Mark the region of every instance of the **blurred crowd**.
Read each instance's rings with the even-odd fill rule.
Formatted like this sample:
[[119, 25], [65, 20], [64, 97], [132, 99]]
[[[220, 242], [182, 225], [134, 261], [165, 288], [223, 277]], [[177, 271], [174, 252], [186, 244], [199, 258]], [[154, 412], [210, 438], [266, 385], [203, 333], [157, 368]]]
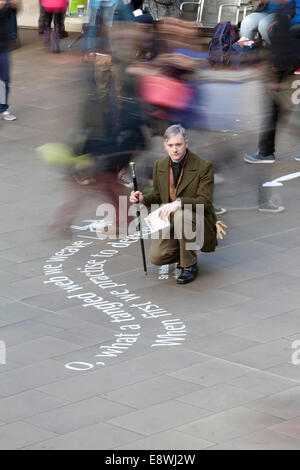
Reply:
[[[66, 162], [69, 196], [56, 213], [54, 226], [67, 231], [72, 224], [85, 194], [90, 190], [99, 191], [118, 208], [119, 195], [127, 195], [131, 184], [128, 162], [135, 159], [143, 186], [151, 186], [153, 162], [139, 158], [151, 145], [151, 139], [162, 135], [167, 127], [173, 124], [179, 124], [193, 131], [201, 131], [237, 133], [259, 132], [258, 151], [244, 156], [245, 163], [275, 164], [276, 130], [287, 80], [300, 73], [300, 0], [254, 1], [255, 5], [238, 25], [227, 23], [225, 14], [222, 23], [216, 26], [209, 43], [203, 39], [207, 31], [193, 19], [184, 19], [184, 7], [179, 0], [90, 0], [80, 37], [82, 60], [85, 65], [86, 99], [81, 114], [81, 121], [75, 145], [44, 145], [40, 151], [47, 160]], [[17, 39], [15, 18], [18, 5], [18, 0], [0, 0], [0, 114], [6, 120], [16, 119], [8, 110], [10, 41]], [[71, 6], [66, 1], [40, 0], [39, 34], [43, 35], [45, 45], [57, 53], [61, 51], [60, 40], [68, 36], [65, 28], [65, 17]], [[273, 200], [269, 188], [263, 189], [259, 178], [258, 187], [259, 200], [258, 209], [262, 212], [280, 212], [284, 210], [283, 204]], [[231, 148], [227, 148], [220, 159], [234, 153]], [[224, 213], [226, 208], [216, 207], [216, 213]]]

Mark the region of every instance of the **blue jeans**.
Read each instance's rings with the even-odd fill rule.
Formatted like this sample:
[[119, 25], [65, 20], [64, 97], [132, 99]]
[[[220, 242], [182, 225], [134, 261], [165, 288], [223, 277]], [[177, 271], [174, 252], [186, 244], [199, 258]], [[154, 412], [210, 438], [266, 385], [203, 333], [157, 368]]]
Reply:
[[9, 53], [6, 49], [5, 51], [0, 51], [0, 113], [1, 113], [5, 112], [8, 108], [7, 99], [8, 101], [9, 85]]
[[246, 37], [251, 40], [254, 39], [256, 33], [259, 32], [264, 40], [267, 44], [271, 44], [270, 38], [267, 30], [270, 25], [276, 18], [276, 14], [274, 13], [255, 12], [245, 17], [245, 18], [242, 22], [240, 31], [241, 37]]
[[300, 61], [300, 23], [299, 23], [291, 26], [290, 31], [291, 40], [292, 44], [293, 52], [297, 59]]

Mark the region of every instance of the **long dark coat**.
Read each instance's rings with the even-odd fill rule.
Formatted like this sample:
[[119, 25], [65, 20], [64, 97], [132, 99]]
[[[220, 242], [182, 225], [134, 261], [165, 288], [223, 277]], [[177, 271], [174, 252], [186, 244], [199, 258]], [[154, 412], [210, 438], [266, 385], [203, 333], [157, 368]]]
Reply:
[[[213, 205], [214, 172], [212, 163], [199, 157], [188, 150], [187, 162], [184, 168], [183, 176], [177, 191], [177, 197], [181, 199], [182, 205], [187, 204], [191, 204], [196, 211], [196, 204], [204, 204], [204, 213], [205, 217], [204, 228], [204, 244], [201, 251], [206, 252], [210, 252], [215, 250], [217, 244], [216, 233], [216, 218]], [[152, 192], [144, 196], [144, 203], [148, 208], [152, 204], [166, 204], [170, 202], [169, 189], [169, 157], [155, 162], [153, 173], [153, 188]]]

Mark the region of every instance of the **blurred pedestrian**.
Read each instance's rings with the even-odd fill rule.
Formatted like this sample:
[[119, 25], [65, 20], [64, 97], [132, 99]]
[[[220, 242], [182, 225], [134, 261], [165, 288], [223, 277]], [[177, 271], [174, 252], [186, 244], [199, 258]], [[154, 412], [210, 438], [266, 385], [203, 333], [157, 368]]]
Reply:
[[[67, 8], [67, 0], [41, 0], [41, 3], [45, 11], [44, 14], [44, 43], [47, 48], [51, 43], [53, 52], [58, 53], [60, 52], [60, 40], [62, 36], [63, 38], [65, 12]], [[53, 21], [54, 25], [53, 32], [51, 26]]]
[[16, 49], [20, 47], [21, 46], [20, 41], [18, 35], [17, 16], [18, 10], [20, 7], [20, 2], [11, 2], [10, 20], [9, 24], [10, 44], [10, 49]]
[[290, 24], [290, 33], [293, 51], [297, 59], [297, 68], [294, 73], [297, 75], [300, 75], [300, 68], [298, 68], [300, 64], [300, 0], [295, 0], [295, 14], [292, 19], [291, 17]]
[[10, 35], [10, 23], [11, 7], [18, 7], [18, 0], [0, 0], [0, 119], [3, 119], [7, 121], [12, 121], [16, 120], [16, 116], [10, 113], [8, 109], [8, 99], [10, 80], [10, 66], [9, 57]]
[[[270, 111], [262, 125], [261, 131], [259, 136], [258, 151], [244, 157], [245, 162], [252, 164], [275, 164], [275, 145], [277, 125], [281, 114], [280, 97], [279, 99], [282, 82], [294, 69], [295, 65], [295, 59], [289, 33], [290, 25], [290, 16], [284, 12], [277, 12], [276, 19], [273, 24], [270, 33], [271, 46], [270, 46], [267, 64], [268, 70], [266, 101], [266, 105]], [[271, 188], [263, 188], [260, 180], [259, 185], [259, 211], [264, 212], [281, 212], [285, 209], [281, 203], [277, 203], [273, 201], [270, 195]], [[266, 180], [271, 181], [270, 176]]]

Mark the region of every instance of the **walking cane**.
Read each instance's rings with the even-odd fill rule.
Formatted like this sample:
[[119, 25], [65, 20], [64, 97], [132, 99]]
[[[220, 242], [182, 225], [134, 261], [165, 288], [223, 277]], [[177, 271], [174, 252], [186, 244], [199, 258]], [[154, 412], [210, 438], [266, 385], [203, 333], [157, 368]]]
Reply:
[[[140, 208], [139, 202], [137, 202], [136, 205], [137, 210], [136, 212], [138, 220], [138, 226], [137, 228], [140, 233], [140, 241], [142, 254], [144, 271], [147, 276], [147, 269], [145, 253], [144, 242], [143, 238], [141, 221]], [[135, 164], [136, 163], [132, 162], [130, 164], [131, 168], [133, 181], [134, 187], [134, 191], [138, 191], [138, 187], [137, 182], [135, 170]]]

